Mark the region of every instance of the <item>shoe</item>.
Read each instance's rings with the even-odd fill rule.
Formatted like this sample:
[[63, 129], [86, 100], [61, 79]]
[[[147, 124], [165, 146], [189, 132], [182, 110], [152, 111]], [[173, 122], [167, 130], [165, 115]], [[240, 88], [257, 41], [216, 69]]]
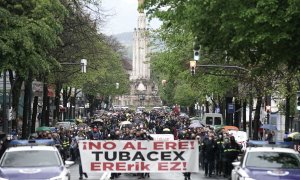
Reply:
[[207, 174], [205, 174], [205, 177], [207, 177]]
[[83, 179], [82, 175], [80, 178], [79, 176], [79, 180], [82, 180]]
[[188, 180], [191, 180], [190, 176], [189, 178], [188, 176]]
[[110, 179], [114, 179], [114, 177], [110, 177]]
[[210, 177], [212, 177], [211, 173], [209, 176]]
[[87, 173], [83, 173], [83, 175], [86, 177], [84, 178], [88, 178], [88, 177]]
[[186, 178], [185, 176], [185, 180], [188, 180], [187, 176]]

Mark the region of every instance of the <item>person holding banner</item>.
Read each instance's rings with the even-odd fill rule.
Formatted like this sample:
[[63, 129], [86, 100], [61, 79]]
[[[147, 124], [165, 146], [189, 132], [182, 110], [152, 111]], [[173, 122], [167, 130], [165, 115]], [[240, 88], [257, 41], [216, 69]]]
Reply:
[[[141, 132], [139, 128], [136, 132], [134, 140], [146, 140], [146, 139], [142, 131]], [[138, 179], [142, 179], [146, 176], [145, 175], [144, 173], [137, 173]], [[150, 176], [148, 172], [149, 178]]]
[[[109, 136], [110, 138], [108, 139], [113, 140], [120, 140], [120, 132], [117, 128], [116, 131], [111, 131], [110, 135]], [[122, 173], [111, 173], [111, 175], [110, 179], [114, 179], [119, 177], [121, 174]]]
[[[78, 155], [77, 160], [78, 158], [79, 168], [79, 178], [80, 180], [83, 179], [83, 175], [86, 177], [84, 178], [88, 178], [88, 177], [87, 173], [83, 172], [81, 159], [80, 154], [79, 148], [78, 144], [77, 144], [76, 149], [77, 153], [76, 154]], [[83, 140], [86, 138], [81, 134], [79, 134], [75, 137], [76, 143], [78, 143], [79, 140]]]
[[[192, 140], [191, 135], [185, 131], [183, 131], [181, 135], [179, 137], [180, 139], [185, 140]], [[191, 178], [191, 172], [185, 172], [183, 173], [184, 175], [185, 180], [190, 180]]]

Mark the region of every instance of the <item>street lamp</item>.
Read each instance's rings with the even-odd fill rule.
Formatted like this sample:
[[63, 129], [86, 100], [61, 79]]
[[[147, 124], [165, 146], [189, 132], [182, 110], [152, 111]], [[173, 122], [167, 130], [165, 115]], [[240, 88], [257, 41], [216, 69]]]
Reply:
[[269, 105], [266, 106], [267, 118], [267, 124], [271, 123], [269, 122], [270, 118], [271, 106]]

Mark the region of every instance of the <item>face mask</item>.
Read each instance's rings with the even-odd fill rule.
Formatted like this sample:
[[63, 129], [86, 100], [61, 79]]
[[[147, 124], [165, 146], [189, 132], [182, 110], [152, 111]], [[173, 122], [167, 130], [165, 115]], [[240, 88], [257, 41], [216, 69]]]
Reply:
[[225, 139], [225, 142], [229, 142], [229, 139]]
[[222, 138], [222, 135], [219, 135], [219, 138]]

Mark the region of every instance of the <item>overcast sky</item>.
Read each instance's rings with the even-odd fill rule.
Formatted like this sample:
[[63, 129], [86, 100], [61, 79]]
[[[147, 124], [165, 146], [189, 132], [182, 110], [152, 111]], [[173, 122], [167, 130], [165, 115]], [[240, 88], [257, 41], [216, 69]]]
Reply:
[[[102, 32], [109, 35], [118, 34], [124, 32], [132, 32], [137, 25], [137, 21], [138, 13], [137, 9], [138, 5], [138, 0], [102, 0], [102, 6], [105, 13], [109, 15], [109, 17], [107, 17], [106, 22], [102, 28]], [[155, 20], [157, 21], [152, 21], [150, 24], [150, 28], [155, 28], [159, 27], [159, 21]]]

